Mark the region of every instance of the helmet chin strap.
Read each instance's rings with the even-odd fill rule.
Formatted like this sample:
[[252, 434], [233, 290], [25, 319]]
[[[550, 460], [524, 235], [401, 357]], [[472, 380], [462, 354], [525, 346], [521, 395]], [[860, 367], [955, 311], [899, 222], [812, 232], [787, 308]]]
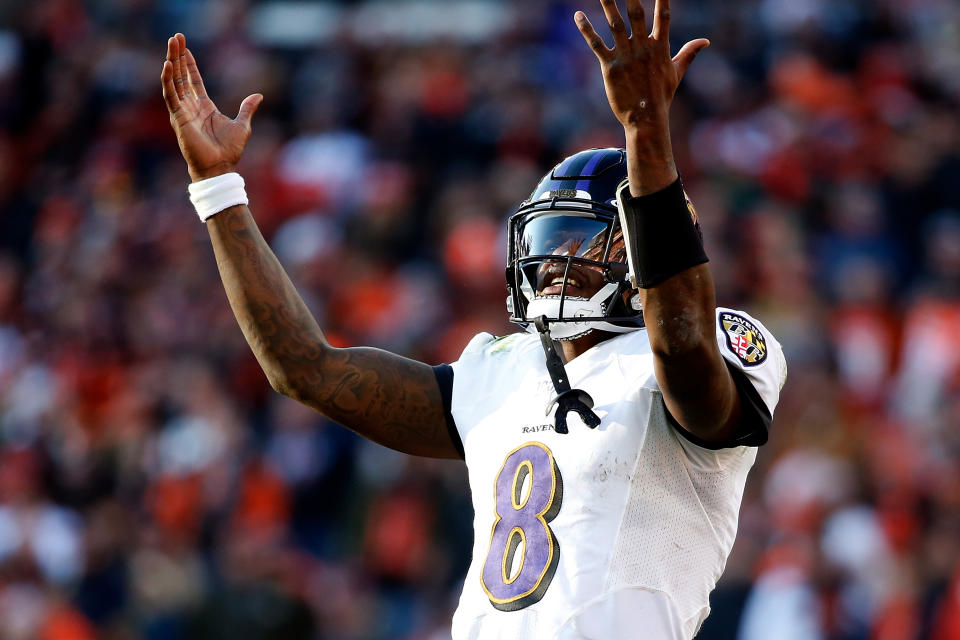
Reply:
[[564, 434], [569, 432], [566, 416], [571, 411], [576, 411], [587, 426], [595, 429], [601, 422], [600, 418], [592, 411], [593, 401], [590, 395], [584, 390], [571, 388], [562, 360], [556, 350], [548, 325], [549, 320], [541, 315], [535, 319], [534, 324], [539, 334], [546, 358], [546, 365], [555, 389], [558, 394], [547, 406], [546, 411], [547, 416], [556, 403], [557, 407], [554, 426], [557, 433]]
[[[593, 399], [585, 390], [571, 389], [562, 359], [557, 352], [554, 340], [571, 340], [585, 335], [595, 330], [603, 330], [616, 333], [624, 333], [637, 330], [641, 327], [622, 327], [600, 320], [592, 320], [581, 322], [557, 322], [559, 318], [579, 317], [590, 318], [603, 317], [609, 300], [620, 288], [617, 283], [608, 283], [589, 298], [560, 296], [552, 297], [536, 297], [527, 304], [526, 317], [535, 319], [527, 325], [528, 332], [538, 332], [546, 358], [546, 365], [557, 394], [546, 407], [546, 415], [557, 405], [554, 428], [557, 433], [568, 434], [567, 414], [572, 411], [577, 412], [588, 427], [596, 428], [602, 420], [592, 411]], [[549, 326], [552, 322], [553, 330]]]
[[[526, 318], [546, 317], [548, 321], [553, 321], [553, 326], [550, 331], [554, 340], [571, 340], [585, 335], [594, 330], [600, 330], [616, 333], [625, 333], [637, 330], [640, 327], [623, 327], [599, 320], [579, 322], [555, 322], [561, 315], [561, 297], [536, 297], [527, 304]], [[616, 292], [619, 286], [615, 283], [608, 283], [589, 298], [567, 296], [563, 297], [563, 317], [603, 317], [608, 298]], [[531, 333], [537, 330], [533, 322], [526, 327]]]

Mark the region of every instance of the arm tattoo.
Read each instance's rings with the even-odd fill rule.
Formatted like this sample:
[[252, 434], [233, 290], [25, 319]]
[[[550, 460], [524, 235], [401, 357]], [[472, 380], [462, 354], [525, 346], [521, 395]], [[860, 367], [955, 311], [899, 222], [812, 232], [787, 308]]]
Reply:
[[361, 435], [381, 444], [404, 452], [435, 457], [459, 457], [447, 430], [440, 390], [430, 366], [382, 350], [364, 347], [336, 349], [328, 344], [319, 326], [257, 228], [248, 209], [239, 205], [210, 218], [207, 223], [225, 290], [241, 329], [262, 368], [275, 389], [308, 405]]

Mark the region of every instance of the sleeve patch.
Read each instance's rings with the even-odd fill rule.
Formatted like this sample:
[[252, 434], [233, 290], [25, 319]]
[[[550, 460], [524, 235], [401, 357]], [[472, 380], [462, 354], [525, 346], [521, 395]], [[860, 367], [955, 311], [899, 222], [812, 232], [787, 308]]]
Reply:
[[768, 349], [766, 339], [763, 334], [754, 323], [742, 315], [722, 310], [719, 315], [719, 323], [724, 333], [729, 351], [738, 357], [745, 367], [750, 367], [762, 364], [767, 359]]

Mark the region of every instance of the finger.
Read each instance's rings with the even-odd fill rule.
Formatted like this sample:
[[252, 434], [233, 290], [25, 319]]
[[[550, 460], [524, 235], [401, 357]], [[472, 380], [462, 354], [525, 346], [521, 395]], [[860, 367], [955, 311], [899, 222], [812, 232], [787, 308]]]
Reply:
[[641, 0], [626, 0], [626, 6], [628, 18], [632, 35], [648, 33], [645, 21], [645, 12]]
[[161, 82], [163, 91], [163, 95], [168, 111], [172, 114], [176, 113], [180, 107], [180, 102], [173, 79], [174, 74], [173, 65], [168, 59], [164, 63], [161, 75]]
[[607, 48], [601, 37], [599, 36], [586, 16], [582, 11], [577, 11], [574, 16], [576, 24], [588, 45], [601, 62], [608, 60], [612, 54], [611, 50]]
[[601, 0], [601, 4], [609, 27], [614, 39], [614, 43], [615, 47], [628, 47], [628, 36], [625, 23], [616, 4], [616, 0]]
[[252, 118], [263, 100], [263, 94], [256, 93], [251, 95], [244, 99], [240, 106], [239, 112], [236, 121], [249, 129], [251, 125]]
[[651, 37], [658, 40], [669, 41], [669, 31], [671, 15], [670, 0], [656, 0], [653, 27], [651, 33]]
[[173, 68], [172, 79], [175, 85], [177, 82], [177, 58], [179, 54], [179, 42], [176, 37], [168, 38], [168, 46], [166, 60], [171, 62]]
[[178, 63], [179, 53], [179, 40], [175, 36], [168, 39], [167, 61], [171, 62], [171, 78], [174, 88], [173, 94], [177, 96], [178, 102], [183, 96], [182, 85], [183, 81], [179, 74], [179, 67]]
[[698, 53], [710, 45], [709, 39], [700, 38], [686, 43], [673, 59], [677, 71], [678, 81], [682, 80], [687, 70]]
[[174, 35], [178, 45], [177, 57], [175, 61], [177, 76], [177, 80], [175, 84], [177, 88], [179, 97], [182, 99], [187, 96], [188, 82], [188, 77], [185, 60], [185, 54], [186, 46], [185, 37], [181, 32]]
[[171, 37], [172, 38], [168, 38], [166, 58], [167, 61], [173, 61], [176, 56], [176, 48], [178, 44], [175, 38]]
[[188, 76], [188, 80], [193, 91], [197, 97], [205, 98], [207, 95], [204, 84], [194, 57], [190, 50], [186, 48], [185, 55], [185, 59]]

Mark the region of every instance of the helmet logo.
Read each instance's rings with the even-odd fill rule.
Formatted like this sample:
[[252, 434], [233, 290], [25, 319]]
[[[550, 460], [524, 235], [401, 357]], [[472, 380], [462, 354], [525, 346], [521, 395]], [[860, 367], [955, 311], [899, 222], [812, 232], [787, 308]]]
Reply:
[[578, 198], [578, 191], [574, 189], [559, 189], [550, 191], [548, 197], [553, 198]]

